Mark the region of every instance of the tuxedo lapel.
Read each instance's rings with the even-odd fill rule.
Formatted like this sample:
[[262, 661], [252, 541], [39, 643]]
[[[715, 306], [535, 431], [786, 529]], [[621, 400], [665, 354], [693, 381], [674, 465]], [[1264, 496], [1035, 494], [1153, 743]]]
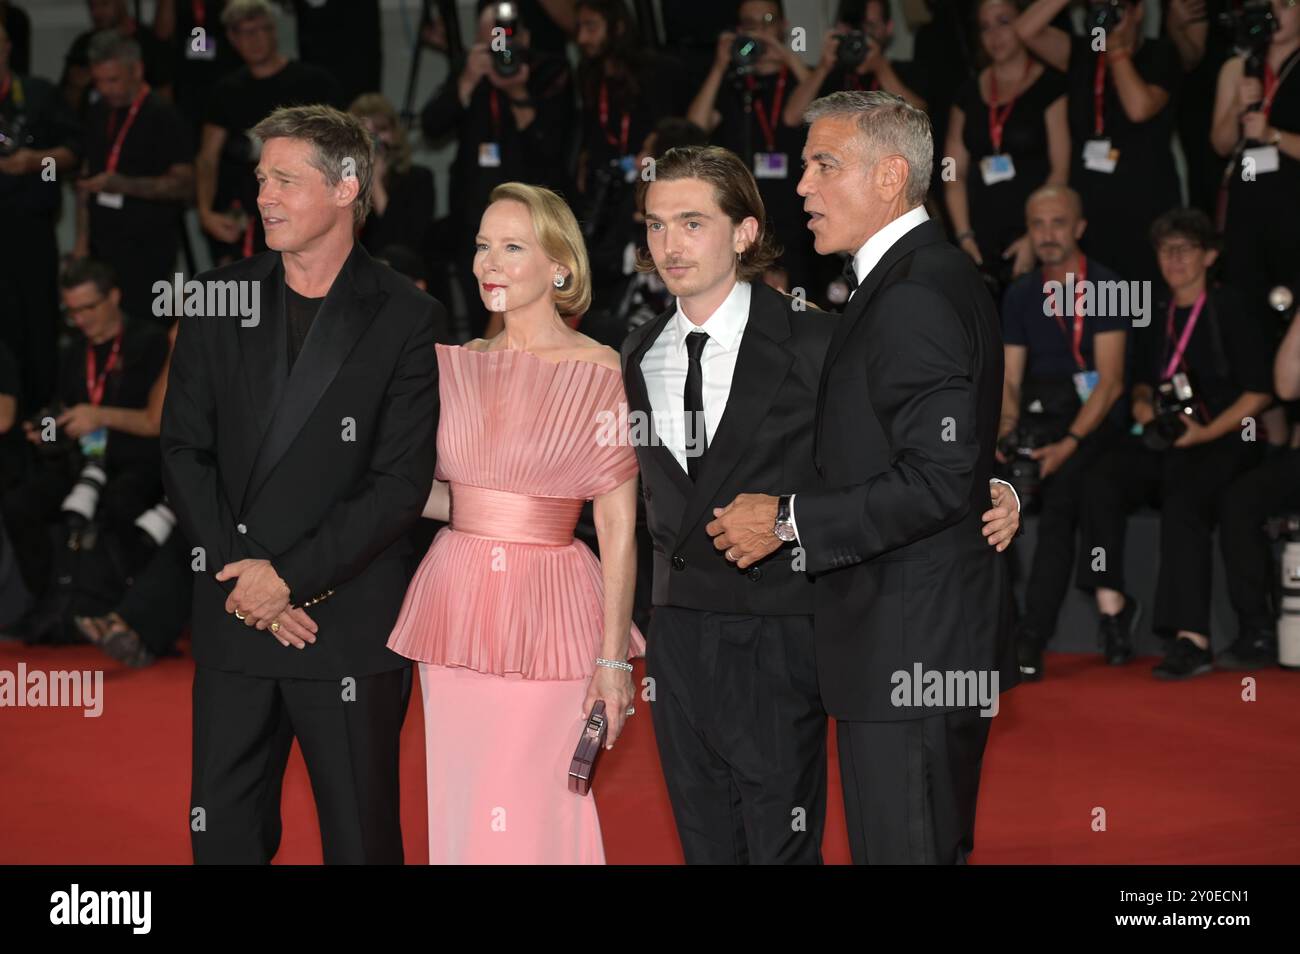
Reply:
[[647, 433], [648, 445], [647, 456], [679, 490], [685, 497], [690, 495], [692, 484], [672, 453], [661, 441], [654, 427], [653, 411], [640, 364], [645, 354], [658, 338], [677, 310], [675, 303], [649, 326], [639, 344], [629, 353], [624, 371], [625, 388], [631, 410], [643, 414], [648, 422]]
[[852, 295], [842, 316], [837, 322], [827, 349], [818, 390], [816, 416], [814, 422], [814, 459], [819, 472], [821, 468], [819, 443], [822, 417], [825, 406], [826, 386], [830, 371], [842, 348], [843, 343], [867, 310], [873, 297], [877, 294], [887, 274], [912, 251], [925, 245], [945, 240], [942, 229], [935, 220], [926, 220], [908, 231], [893, 244], [860, 283]]
[[791, 336], [784, 298], [758, 281], [752, 285], [749, 316], [741, 340], [725, 410], [702, 462], [698, 479], [691, 488], [678, 533], [679, 546], [704, 509], [711, 506], [718, 488], [744, 455], [749, 442], [762, 424], [794, 358], [781, 344]]
[[284, 292], [285, 285], [282, 265], [277, 267], [274, 277], [280, 279], [268, 294], [276, 319], [261, 341], [248, 343], [258, 354], [246, 356], [246, 366], [255, 371], [279, 369], [277, 380], [283, 382], [278, 388], [265, 389], [267, 397], [274, 401], [241, 501], [241, 511], [245, 509], [296, 438], [362, 333], [366, 330], [387, 297], [375, 282], [373, 261], [358, 243], [322, 302], [293, 367], [287, 375]]

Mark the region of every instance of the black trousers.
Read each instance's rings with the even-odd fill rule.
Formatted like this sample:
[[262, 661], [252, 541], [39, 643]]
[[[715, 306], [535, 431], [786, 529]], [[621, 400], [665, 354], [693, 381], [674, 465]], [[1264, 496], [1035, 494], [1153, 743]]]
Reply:
[[1225, 495], [1220, 527], [1220, 541], [1226, 572], [1229, 594], [1243, 634], [1276, 629], [1278, 605], [1272, 598], [1279, 585], [1279, 572], [1273, 557], [1272, 546], [1263, 528], [1264, 522], [1271, 516], [1300, 509], [1300, 450], [1287, 449], [1270, 458], [1260, 466], [1246, 473], [1233, 483]]
[[1103, 426], [1084, 440], [1058, 471], [1042, 482], [1039, 495], [1042, 505], [1038, 518], [1037, 540], [1026, 585], [1024, 625], [1045, 643], [1054, 635], [1059, 612], [1070, 585], [1077, 546], [1075, 541], [1085, 482], [1092, 467], [1114, 443], [1117, 435], [1109, 428]]
[[647, 648], [647, 675], [653, 680], [652, 715], [663, 770], [686, 863], [727, 864], [820, 863], [825, 820], [827, 719], [818, 692], [812, 616], [754, 616], [655, 606]]
[[[191, 843], [195, 864], [266, 864], [275, 856], [281, 837], [281, 789], [292, 740], [297, 737], [309, 773], [319, 820], [325, 864], [402, 864], [403, 852], [399, 814], [399, 737], [411, 690], [412, 670], [407, 668], [355, 678], [354, 698], [346, 700], [342, 681], [259, 677], [196, 667], [193, 689], [193, 751], [191, 809]], [[273, 638], [267, 633], [252, 632], [248, 638]]]
[[[1125, 583], [1123, 560], [1127, 515], [1145, 502], [1160, 507], [1160, 563], [1152, 624], [1156, 630], [1170, 635], [1180, 630], [1209, 635], [1213, 553], [1212, 536], [1231, 482], [1256, 462], [1263, 451], [1257, 443], [1244, 441], [1234, 433], [1209, 443], [1157, 452], [1148, 449], [1131, 436], [1094, 466], [1086, 483], [1078, 565], [1078, 586], [1091, 591], [1101, 587], [1124, 591]], [[1103, 557], [1105, 568], [1092, 568]]]
[[974, 707], [907, 721], [873, 722], [837, 722], [837, 739], [845, 809], [852, 858], [855, 864], [964, 864], [973, 848], [976, 806], [982, 760], [991, 720]]
[[138, 574], [118, 605], [117, 612], [140, 637], [145, 646], [158, 656], [170, 654], [191, 616], [194, 579], [189, 545], [180, 530], [174, 530], [168, 539], [154, 553], [142, 571]]

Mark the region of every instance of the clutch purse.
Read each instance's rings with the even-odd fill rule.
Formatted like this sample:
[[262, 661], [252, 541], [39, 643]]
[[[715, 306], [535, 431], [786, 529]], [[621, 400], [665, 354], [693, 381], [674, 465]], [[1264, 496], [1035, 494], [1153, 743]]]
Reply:
[[571, 762], [568, 778], [569, 791], [588, 796], [595, 765], [598, 757], [605, 744], [607, 729], [604, 700], [598, 700], [594, 705], [581, 734]]

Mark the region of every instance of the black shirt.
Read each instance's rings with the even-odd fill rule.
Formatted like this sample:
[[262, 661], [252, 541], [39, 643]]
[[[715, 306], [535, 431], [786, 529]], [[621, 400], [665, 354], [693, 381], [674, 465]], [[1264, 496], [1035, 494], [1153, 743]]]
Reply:
[[[117, 362], [105, 377], [100, 406], [139, 409], [146, 407], [150, 393], [161, 372], [169, 351], [167, 335], [158, 324], [145, 320], [136, 320], [124, 315], [121, 348]], [[60, 360], [58, 395], [65, 409], [90, 400], [87, 384], [86, 352], [89, 345], [87, 339], [78, 335], [64, 347]], [[106, 462], [110, 475], [120, 467], [142, 465], [161, 468], [158, 439], [110, 430], [107, 435]], [[113, 346], [112, 339], [94, 348], [96, 375], [103, 375]]]
[[[0, 116], [17, 135], [20, 147], [46, 150], [65, 145], [79, 158], [82, 147], [80, 128], [52, 84], [43, 79], [12, 73], [9, 90], [0, 101]], [[24, 176], [14, 176], [0, 172], [0, 212], [55, 214], [60, 206], [61, 182], [43, 180], [41, 170]]]
[[288, 356], [288, 368], [290, 372], [299, 355], [324, 298], [308, 298], [300, 295], [286, 284], [285, 287], [287, 352]]
[[[1073, 355], [1073, 316], [1064, 314], [1059, 318], [1045, 313], [1044, 278], [1040, 267], [1021, 277], [1008, 288], [1002, 303], [1003, 344], [1023, 346], [1027, 349], [1026, 374], [1031, 377], [1055, 377], [1069, 379], [1079, 370], [1096, 370], [1093, 339], [1099, 333], [1129, 330], [1131, 319], [1125, 316], [1096, 314], [1086, 316], [1082, 324], [1080, 351], [1085, 367], [1079, 369]], [[1119, 281], [1119, 276], [1103, 264], [1090, 259], [1086, 263], [1086, 280], [1093, 282]]]
[[[152, 177], [163, 175], [174, 165], [191, 163], [193, 152], [185, 127], [175, 108], [151, 91], [144, 99], [136, 116], [124, 135], [116, 172], [125, 176]], [[162, 241], [174, 242], [184, 204], [178, 201], [147, 199], [124, 195], [122, 208], [111, 208], [101, 205], [94, 194], [88, 197], [90, 233], [95, 243], [116, 242], [140, 243], [153, 246]], [[101, 100], [91, 107], [87, 117], [86, 140], [86, 163], [90, 176], [106, 171], [108, 156], [130, 112], [130, 105], [114, 109]]]
[[[119, 31], [135, 40], [141, 47], [141, 60], [144, 67], [145, 81], [154, 87], [165, 87], [171, 83], [173, 71], [172, 54], [165, 43], [158, 38], [151, 29], [142, 28], [132, 20], [127, 29]], [[60, 85], [66, 83], [68, 68], [73, 67], [89, 68], [89, 44], [98, 31], [93, 29], [76, 36], [65, 57], [64, 73]], [[83, 113], [96, 97], [93, 83], [87, 88], [86, 99], [78, 106]]]
[[[1210, 417], [1217, 416], [1246, 391], [1272, 393], [1272, 349], [1269, 337], [1269, 315], [1261, 308], [1248, 307], [1246, 299], [1234, 289], [1222, 286], [1211, 289], [1184, 353], [1181, 369], [1187, 372], [1196, 395], [1203, 399]], [[1157, 302], [1149, 327], [1134, 330], [1137, 346], [1135, 381], [1155, 386], [1162, 381], [1164, 372], [1190, 317], [1193, 306], [1175, 308], [1173, 340], [1168, 335], [1169, 300]]]

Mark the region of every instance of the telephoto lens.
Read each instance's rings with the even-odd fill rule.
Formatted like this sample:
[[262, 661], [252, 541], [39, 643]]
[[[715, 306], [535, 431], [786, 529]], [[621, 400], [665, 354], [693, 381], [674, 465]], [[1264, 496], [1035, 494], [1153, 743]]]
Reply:
[[67, 526], [72, 530], [80, 530], [94, 518], [101, 494], [106, 482], [106, 474], [100, 465], [91, 463], [84, 466], [75, 484], [62, 503], [61, 509]]

